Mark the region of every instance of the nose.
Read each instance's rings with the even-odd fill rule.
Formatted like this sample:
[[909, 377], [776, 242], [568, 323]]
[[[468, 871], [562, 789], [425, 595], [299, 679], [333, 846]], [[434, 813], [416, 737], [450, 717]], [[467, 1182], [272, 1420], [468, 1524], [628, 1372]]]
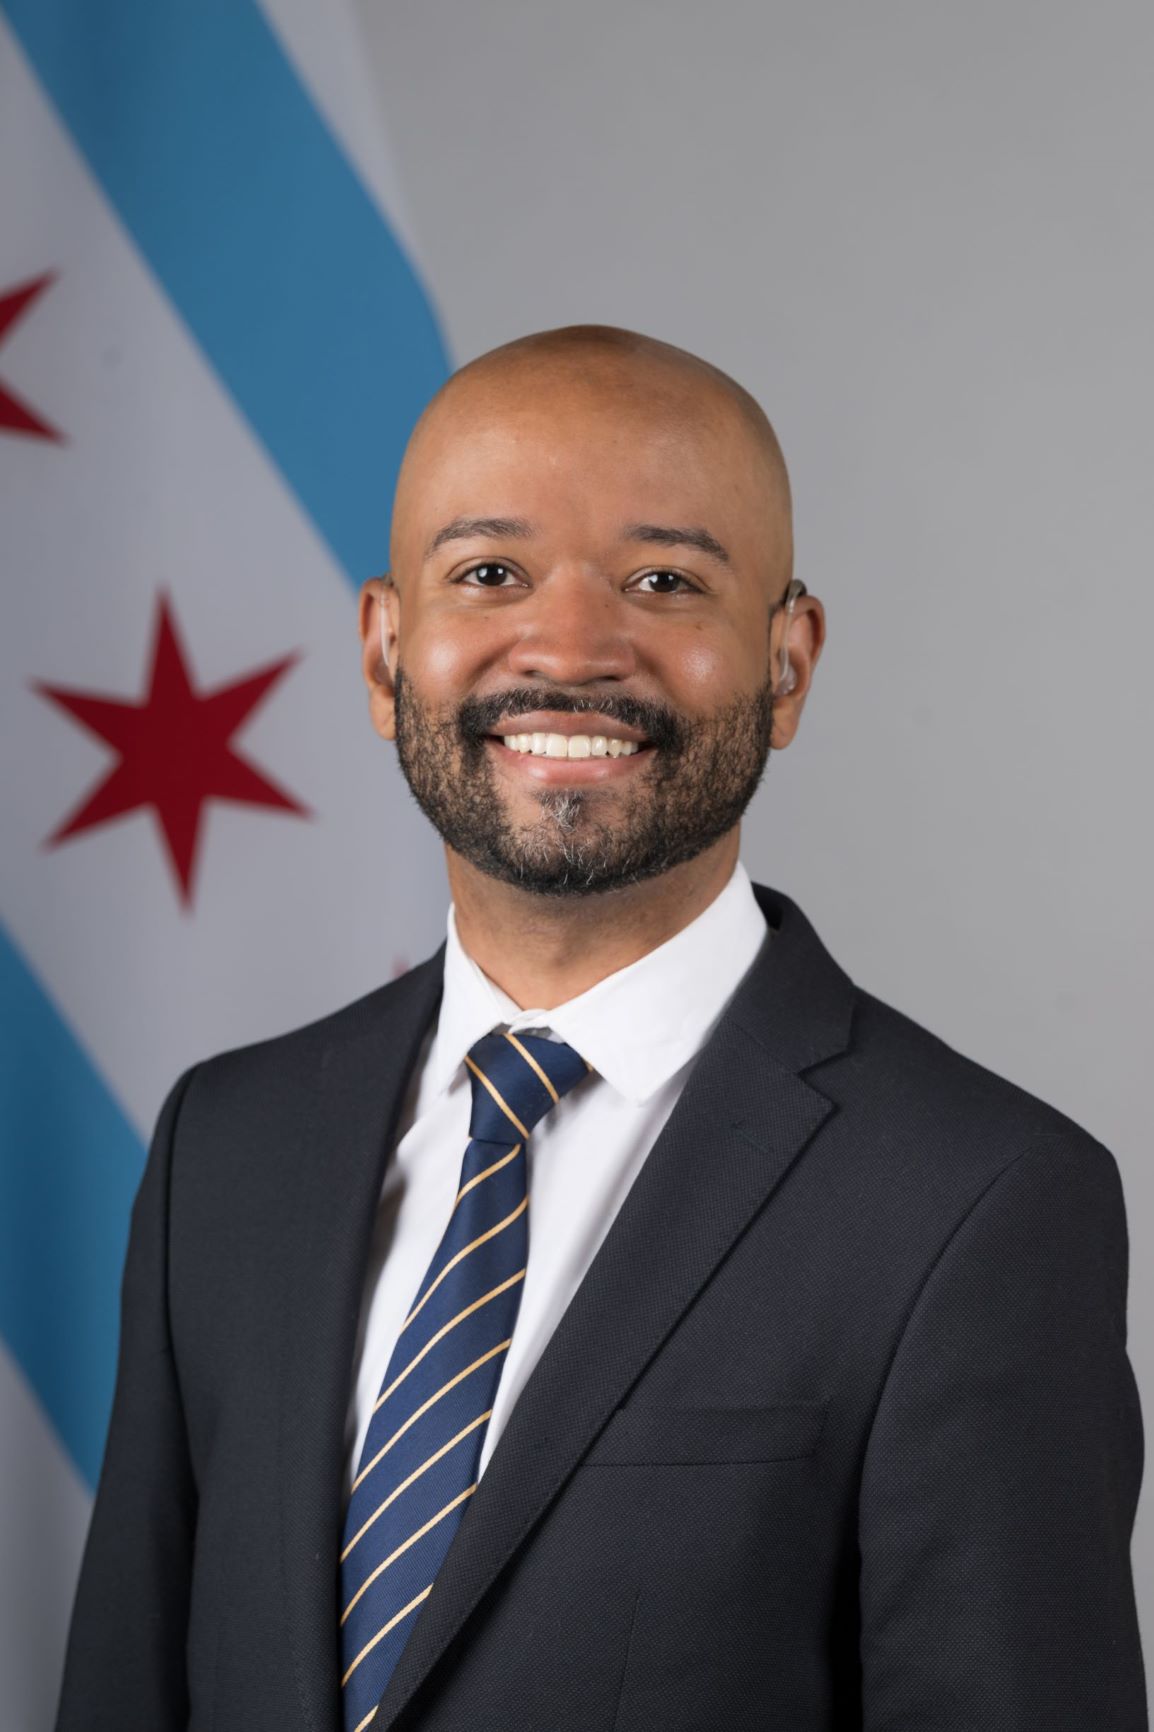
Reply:
[[509, 671], [522, 679], [537, 679], [562, 685], [581, 685], [603, 680], [624, 680], [637, 670], [637, 655], [628, 609], [604, 577], [589, 571], [554, 572], [538, 589], [529, 607], [520, 612], [518, 635], [507, 656]]

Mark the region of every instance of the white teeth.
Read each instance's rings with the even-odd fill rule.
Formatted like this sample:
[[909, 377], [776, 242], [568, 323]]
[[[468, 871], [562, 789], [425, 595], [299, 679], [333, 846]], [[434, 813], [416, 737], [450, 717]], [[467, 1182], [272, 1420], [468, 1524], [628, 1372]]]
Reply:
[[591, 736], [583, 734], [568, 736], [556, 733], [536, 733], [503, 736], [506, 748], [519, 753], [554, 758], [579, 759], [608, 756], [613, 757], [633, 755], [640, 749], [639, 743], [601, 735]]

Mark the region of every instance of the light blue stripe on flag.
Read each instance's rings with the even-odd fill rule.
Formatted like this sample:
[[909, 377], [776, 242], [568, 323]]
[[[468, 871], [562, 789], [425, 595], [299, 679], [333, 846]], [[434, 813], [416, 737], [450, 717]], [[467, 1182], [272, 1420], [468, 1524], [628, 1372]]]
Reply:
[[28, 58], [108, 197], [225, 386], [355, 585], [383, 567], [386, 558], [389, 502], [405, 440], [420, 410], [446, 375], [445, 353], [430, 304], [393, 234], [322, 120], [254, 0], [0, 0]]
[[[354, 585], [385, 563], [389, 500], [407, 433], [448, 369], [434, 314], [396, 239], [319, 116], [254, 0], [0, 0], [0, 5], [42, 83], [111, 203], [211, 365]], [[114, 1377], [118, 1290], [132, 1199], [145, 1151], [94, 1067], [11, 943], [0, 933], [0, 1022], [5, 1032], [0, 1063], [0, 1328], [84, 1477], [93, 1484], [98, 1472]]]
[[81, 1476], [93, 1487], [99, 1472], [115, 1377], [119, 1287], [132, 1199], [143, 1169], [146, 1149], [18, 951], [0, 925], [0, 1257], [0, 1333], [37, 1394]]

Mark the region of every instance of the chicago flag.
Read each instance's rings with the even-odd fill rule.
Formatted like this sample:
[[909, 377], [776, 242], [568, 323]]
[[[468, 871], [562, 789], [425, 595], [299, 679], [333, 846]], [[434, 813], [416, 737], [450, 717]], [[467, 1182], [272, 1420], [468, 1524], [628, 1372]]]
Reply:
[[387, 563], [388, 505], [407, 431], [447, 370], [436, 321], [416, 273], [352, 18], [331, 0], [0, 0], [0, 769], [0, 1729], [45, 1732], [53, 1718], [68, 1614], [103, 1443], [115, 1371], [119, 1282], [130, 1209], [157, 1109], [170, 1084], [195, 1059], [322, 1015], [431, 949], [442, 933], [443, 883], [435, 848], [368, 720], [356, 629], [356, 588]]

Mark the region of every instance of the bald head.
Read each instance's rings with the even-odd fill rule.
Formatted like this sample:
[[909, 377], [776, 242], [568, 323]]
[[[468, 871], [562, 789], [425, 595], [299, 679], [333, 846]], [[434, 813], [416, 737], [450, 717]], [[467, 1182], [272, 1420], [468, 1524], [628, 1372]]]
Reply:
[[721, 369], [681, 348], [635, 332], [608, 326], [578, 325], [527, 335], [483, 354], [456, 372], [430, 404], [426, 416], [463, 389], [496, 389], [515, 381], [525, 388], [550, 389], [558, 384], [614, 391], [627, 400], [641, 396], [677, 415], [691, 406], [701, 413], [738, 414], [761, 454], [772, 489], [788, 507], [790, 496], [786, 465], [772, 425], [754, 397]]
[[553, 428], [559, 441], [581, 423], [600, 423], [625, 445], [643, 438], [656, 446], [696, 440], [705, 456], [713, 456], [726, 485], [741, 485], [764, 552], [767, 579], [776, 600], [792, 575], [792, 508], [787, 468], [774, 430], [756, 399], [721, 369], [686, 351], [642, 334], [607, 326], [580, 325], [532, 334], [500, 346], [469, 362], [450, 378], [425, 409], [410, 440], [398, 482], [393, 522], [392, 566], [398, 573], [416, 550], [407, 543], [415, 496], [427, 490], [430, 471], [455, 461], [462, 444], [485, 430], [502, 429], [511, 443], [530, 438], [547, 446]]

